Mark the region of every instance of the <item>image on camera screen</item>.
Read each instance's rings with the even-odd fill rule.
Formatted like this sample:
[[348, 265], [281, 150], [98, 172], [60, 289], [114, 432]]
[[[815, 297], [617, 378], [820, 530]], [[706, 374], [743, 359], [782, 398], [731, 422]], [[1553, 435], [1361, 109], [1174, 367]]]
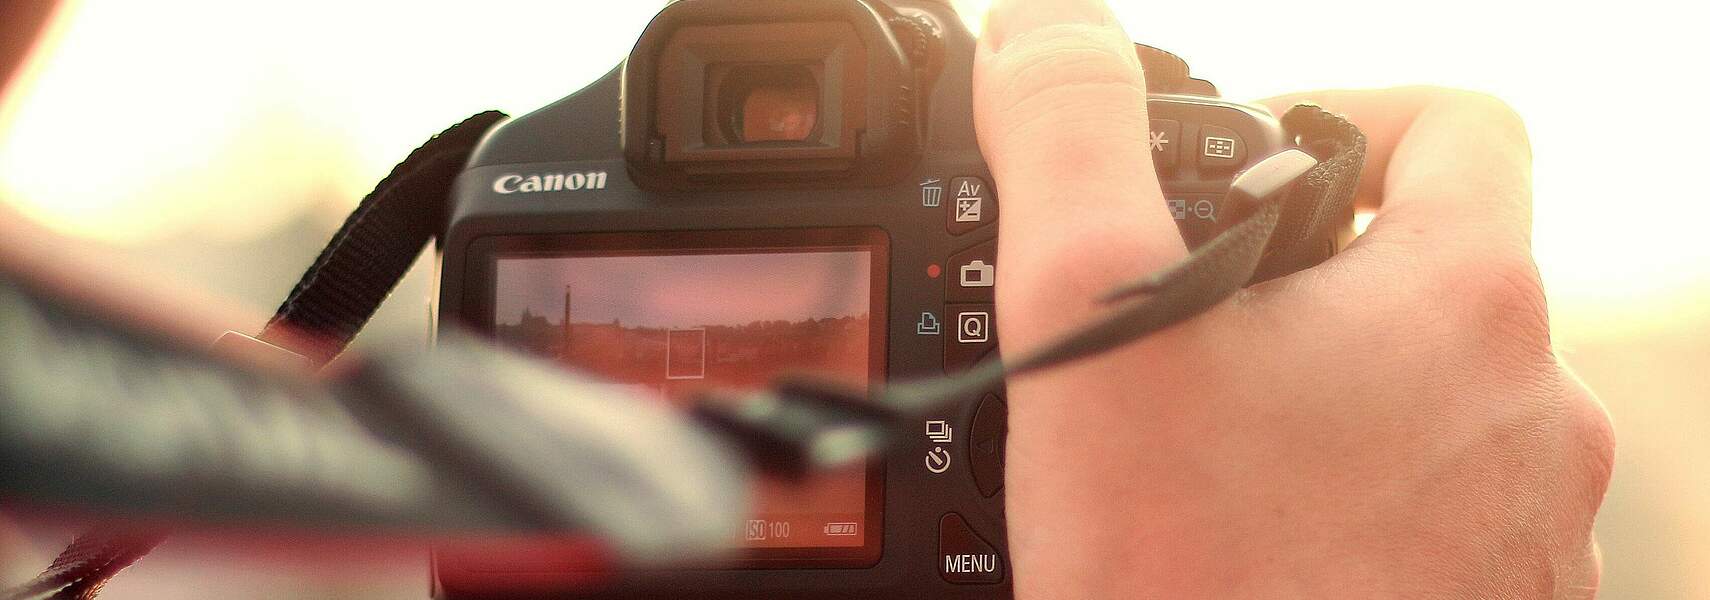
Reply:
[[[494, 332], [500, 342], [637, 389], [645, 395], [678, 405], [703, 388], [744, 389], [764, 387], [783, 372], [808, 371], [865, 383], [875, 372], [874, 311], [883, 298], [873, 294], [873, 250], [858, 248], [776, 248], [663, 251], [624, 254], [611, 251], [550, 256], [500, 257], [495, 264]], [[857, 465], [799, 481], [759, 480], [754, 513], [742, 526], [737, 546], [751, 548], [859, 548], [867, 542], [868, 467]]]

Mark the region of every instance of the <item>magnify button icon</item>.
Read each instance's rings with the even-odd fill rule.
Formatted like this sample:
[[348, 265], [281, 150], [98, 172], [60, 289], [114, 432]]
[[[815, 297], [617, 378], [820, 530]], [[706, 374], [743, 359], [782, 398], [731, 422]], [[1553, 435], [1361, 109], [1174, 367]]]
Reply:
[[1194, 216], [1200, 219], [1216, 222], [1215, 213], [1215, 205], [1209, 200], [1200, 200], [1192, 206]]

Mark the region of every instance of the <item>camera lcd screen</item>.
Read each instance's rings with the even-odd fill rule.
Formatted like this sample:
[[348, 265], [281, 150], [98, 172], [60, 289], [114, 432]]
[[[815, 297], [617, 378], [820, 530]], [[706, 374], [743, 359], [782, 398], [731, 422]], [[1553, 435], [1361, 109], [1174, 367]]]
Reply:
[[[810, 243], [850, 236], [796, 234], [783, 240], [762, 235], [727, 234], [668, 239], [642, 234], [592, 234], [559, 238], [573, 249], [550, 252], [499, 253], [491, 264], [495, 288], [492, 306], [494, 336], [503, 343], [635, 388], [645, 396], [678, 405], [700, 388], [745, 389], [765, 387], [784, 372], [815, 372], [864, 383], [883, 375], [884, 339], [882, 241], [859, 235], [859, 243], [828, 245]], [[817, 553], [800, 549], [875, 549], [880, 478], [872, 465], [858, 465], [797, 481], [759, 480], [754, 510], [732, 544], [757, 551], [752, 556], [777, 558], [851, 556], [845, 552]]]

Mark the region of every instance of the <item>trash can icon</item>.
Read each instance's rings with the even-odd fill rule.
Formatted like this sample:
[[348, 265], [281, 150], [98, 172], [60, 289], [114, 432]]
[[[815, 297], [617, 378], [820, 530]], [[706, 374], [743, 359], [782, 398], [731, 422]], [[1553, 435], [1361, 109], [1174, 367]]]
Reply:
[[921, 192], [921, 204], [925, 207], [940, 207], [942, 201], [943, 187], [940, 179], [928, 179], [921, 182], [920, 186]]

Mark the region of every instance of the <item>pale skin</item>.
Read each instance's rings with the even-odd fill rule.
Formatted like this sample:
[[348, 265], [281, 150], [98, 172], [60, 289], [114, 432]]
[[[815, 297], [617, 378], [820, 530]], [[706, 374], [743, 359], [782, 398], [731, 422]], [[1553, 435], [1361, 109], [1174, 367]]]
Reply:
[[[1610, 422], [1596, 398], [1558, 363], [1552, 349], [1543, 289], [1530, 253], [1530, 149], [1521, 120], [1502, 102], [1479, 94], [1432, 88], [1307, 93], [1263, 102], [1278, 114], [1299, 100], [1316, 102], [1351, 118], [1371, 139], [1358, 202], [1378, 211], [1368, 230], [1343, 253], [1313, 269], [1251, 288], [1187, 323], [1105, 356], [1012, 381], [1006, 495], [1015, 592], [1022, 600], [1124, 598], [1327, 598], [1331, 597], [1586, 598], [1595, 595], [1599, 562], [1590, 529], [1609, 480], [1614, 443]], [[999, 0], [988, 16], [976, 61], [974, 103], [979, 140], [1004, 200], [999, 252], [998, 330], [1004, 347], [1027, 349], [1098, 313], [1097, 293], [1186, 255], [1150, 164], [1144, 80], [1127, 36], [1100, 0]]]

